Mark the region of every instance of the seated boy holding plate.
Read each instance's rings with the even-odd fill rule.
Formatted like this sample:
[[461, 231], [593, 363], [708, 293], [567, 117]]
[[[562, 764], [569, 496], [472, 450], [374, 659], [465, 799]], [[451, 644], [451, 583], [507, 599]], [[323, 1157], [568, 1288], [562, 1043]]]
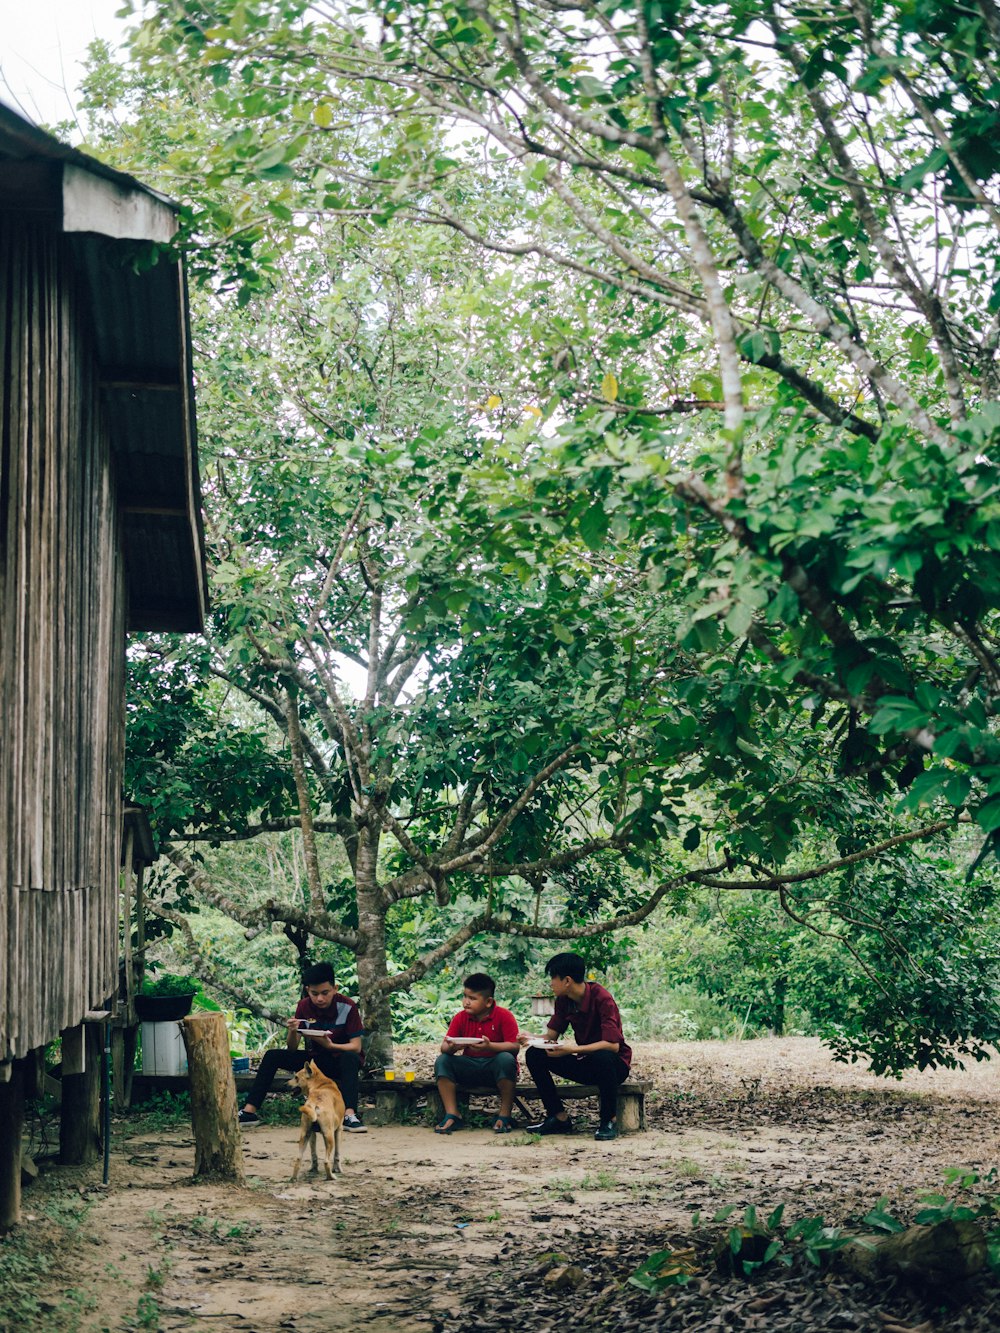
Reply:
[[[356, 1110], [362, 1050], [363, 1023], [357, 1005], [336, 990], [333, 968], [329, 962], [318, 962], [306, 968], [302, 977], [305, 994], [298, 1002], [294, 1017], [286, 1021], [286, 1048], [269, 1050], [264, 1055], [246, 1103], [237, 1118], [242, 1127], [254, 1127], [261, 1123], [257, 1111], [269, 1091], [278, 1069], [298, 1071], [311, 1059], [322, 1073], [337, 1083], [346, 1105], [343, 1128], [350, 1132], [366, 1132]], [[306, 1050], [298, 1050], [302, 1036], [307, 1040]]]
[[513, 1127], [511, 1113], [517, 1077], [518, 1024], [513, 1014], [495, 1003], [495, 981], [485, 973], [476, 973], [467, 977], [463, 984], [462, 1009], [451, 1021], [436, 1061], [434, 1071], [445, 1114], [435, 1129], [436, 1133], [449, 1134], [464, 1127], [464, 1122], [458, 1113], [457, 1087], [480, 1087], [495, 1082], [500, 1095], [499, 1113], [494, 1121], [494, 1133], [509, 1133]]

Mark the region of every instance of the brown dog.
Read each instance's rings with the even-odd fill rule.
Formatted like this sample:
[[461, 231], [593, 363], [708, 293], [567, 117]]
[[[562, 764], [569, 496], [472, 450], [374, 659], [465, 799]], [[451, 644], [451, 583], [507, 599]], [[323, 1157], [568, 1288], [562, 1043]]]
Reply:
[[288, 1084], [305, 1091], [307, 1099], [301, 1108], [301, 1127], [298, 1145], [299, 1154], [292, 1175], [293, 1180], [297, 1179], [306, 1151], [307, 1139], [311, 1146], [313, 1172], [318, 1172], [316, 1137], [318, 1133], [322, 1133], [325, 1145], [325, 1171], [327, 1179], [331, 1179], [334, 1172], [341, 1173], [340, 1144], [345, 1108], [345, 1104], [337, 1084], [320, 1072], [312, 1061], [307, 1061], [303, 1068], [295, 1073]]

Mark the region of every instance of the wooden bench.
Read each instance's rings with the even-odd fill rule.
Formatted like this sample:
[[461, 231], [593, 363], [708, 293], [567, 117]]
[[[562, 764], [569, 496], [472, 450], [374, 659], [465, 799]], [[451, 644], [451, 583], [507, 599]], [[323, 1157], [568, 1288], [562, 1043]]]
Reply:
[[[408, 1083], [398, 1077], [393, 1082], [382, 1078], [362, 1079], [360, 1089], [364, 1096], [375, 1098], [375, 1114], [368, 1122], [379, 1125], [397, 1123], [403, 1119], [410, 1106], [421, 1099], [426, 1099], [425, 1123], [437, 1124], [445, 1113], [434, 1079], [415, 1079]], [[630, 1080], [618, 1086], [617, 1113], [618, 1128], [622, 1134], [645, 1130], [645, 1096], [652, 1086], [648, 1081]], [[597, 1100], [598, 1091], [595, 1085], [575, 1084], [557, 1080], [559, 1095], [566, 1102], [587, 1099]], [[538, 1089], [533, 1083], [517, 1083], [515, 1091], [515, 1103], [526, 1119], [531, 1120], [534, 1114], [524, 1105], [524, 1100], [540, 1100]], [[459, 1103], [472, 1097], [498, 1098], [497, 1088], [493, 1085], [477, 1088], [457, 1088]]]
[[[419, 1100], [426, 1099], [425, 1123], [437, 1124], [444, 1114], [435, 1079], [417, 1079], [408, 1082], [400, 1075], [392, 1082], [382, 1077], [360, 1079], [360, 1101], [374, 1101], [374, 1115], [365, 1116], [369, 1124], [378, 1125], [400, 1123]], [[619, 1129], [622, 1134], [645, 1131], [645, 1096], [652, 1086], [647, 1080], [629, 1080], [618, 1087], [617, 1115]], [[188, 1075], [148, 1075], [136, 1073], [133, 1079], [133, 1101], [140, 1102], [152, 1093], [162, 1091], [176, 1092], [189, 1090]], [[597, 1086], [557, 1081], [559, 1096], [567, 1102], [598, 1098]], [[515, 1092], [515, 1103], [527, 1120], [534, 1115], [523, 1102], [541, 1099], [534, 1083], [518, 1083]], [[487, 1087], [457, 1090], [460, 1101], [473, 1097], [498, 1098], [496, 1086]], [[248, 1092], [254, 1080], [253, 1073], [234, 1075], [238, 1093]], [[280, 1071], [271, 1091], [284, 1091]]]

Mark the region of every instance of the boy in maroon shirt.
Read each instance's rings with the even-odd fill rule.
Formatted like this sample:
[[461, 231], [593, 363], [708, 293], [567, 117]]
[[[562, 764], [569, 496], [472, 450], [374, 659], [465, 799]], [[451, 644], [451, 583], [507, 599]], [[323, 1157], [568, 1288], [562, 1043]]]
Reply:
[[[586, 963], [580, 955], [567, 952], [552, 957], [546, 965], [551, 989], [556, 998], [555, 1011], [544, 1037], [553, 1043], [572, 1025], [574, 1041], [549, 1049], [529, 1045], [525, 1054], [528, 1067], [546, 1110], [546, 1119], [528, 1126], [528, 1131], [545, 1135], [572, 1132], [572, 1124], [553, 1081], [553, 1072], [574, 1082], [597, 1084], [600, 1103], [600, 1124], [594, 1136], [598, 1141], [617, 1138], [617, 1088], [628, 1077], [632, 1053], [624, 1038], [618, 1006], [609, 992], [597, 983], [584, 981]], [[530, 1039], [522, 1035], [519, 1042], [525, 1046]]]
[[435, 1075], [445, 1115], [435, 1129], [435, 1133], [448, 1134], [465, 1127], [458, 1113], [457, 1087], [480, 1087], [495, 1082], [500, 1094], [500, 1109], [494, 1123], [494, 1133], [509, 1133], [513, 1126], [511, 1112], [517, 1076], [518, 1024], [513, 1014], [495, 1003], [495, 981], [484, 972], [467, 976], [463, 984], [462, 1010], [451, 1021], [435, 1064]]
[[[287, 1021], [286, 1048], [269, 1050], [264, 1055], [246, 1103], [238, 1115], [238, 1122], [243, 1128], [261, 1124], [257, 1110], [267, 1095], [278, 1069], [299, 1070], [311, 1059], [322, 1073], [336, 1082], [344, 1098], [346, 1108], [343, 1127], [350, 1132], [366, 1132], [356, 1111], [362, 1050], [363, 1023], [357, 1006], [352, 1000], [336, 991], [332, 964], [320, 961], [305, 969], [302, 979], [306, 994], [298, 1002], [294, 1017]], [[307, 1037], [307, 1049], [298, 1050], [301, 1036]], [[309, 1027], [329, 1035], [311, 1035]]]

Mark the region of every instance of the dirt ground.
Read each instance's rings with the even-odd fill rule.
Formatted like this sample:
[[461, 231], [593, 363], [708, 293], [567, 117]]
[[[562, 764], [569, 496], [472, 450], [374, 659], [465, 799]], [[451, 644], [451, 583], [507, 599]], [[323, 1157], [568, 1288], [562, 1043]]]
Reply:
[[[796, 1267], [767, 1280], [721, 1279], [704, 1261], [690, 1287], [653, 1297], [624, 1283], [646, 1255], [662, 1246], [691, 1244], [691, 1214], [754, 1204], [763, 1215], [785, 1203], [786, 1219], [820, 1213], [828, 1224], [847, 1224], [887, 1195], [889, 1211], [909, 1222], [921, 1191], [941, 1189], [944, 1169], [960, 1165], [984, 1172], [1000, 1164], [1000, 1064], [905, 1077], [900, 1083], [876, 1079], [859, 1066], [834, 1065], [816, 1040], [774, 1039], [748, 1042], [638, 1045], [635, 1076], [652, 1079], [647, 1132], [600, 1144], [591, 1138], [596, 1106], [573, 1137], [494, 1136], [486, 1127], [443, 1137], [416, 1123], [344, 1136], [344, 1174], [330, 1183], [312, 1176], [291, 1184], [296, 1125], [262, 1126], [244, 1133], [247, 1188], [192, 1183], [193, 1146], [186, 1126], [137, 1134], [117, 1126], [109, 1189], [100, 1189], [100, 1170], [54, 1170], [24, 1193], [25, 1233], [37, 1223], [42, 1244], [44, 1204], [55, 1192], [79, 1192], [91, 1205], [79, 1232], [36, 1291], [41, 1303], [31, 1333], [138, 1329], [326, 1333], [363, 1327], [375, 1333], [449, 1333], [514, 1324], [533, 1333], [574, 1322], [579, 1329], [634, 1327], [709, 1329], [987, 1329], [1000, 1327], [992, 1284], [952, 1307], [885, 1285], [877, 1290]], [[396, 1059], [429, 1074], [432, 1049], [412, 1047]]]

